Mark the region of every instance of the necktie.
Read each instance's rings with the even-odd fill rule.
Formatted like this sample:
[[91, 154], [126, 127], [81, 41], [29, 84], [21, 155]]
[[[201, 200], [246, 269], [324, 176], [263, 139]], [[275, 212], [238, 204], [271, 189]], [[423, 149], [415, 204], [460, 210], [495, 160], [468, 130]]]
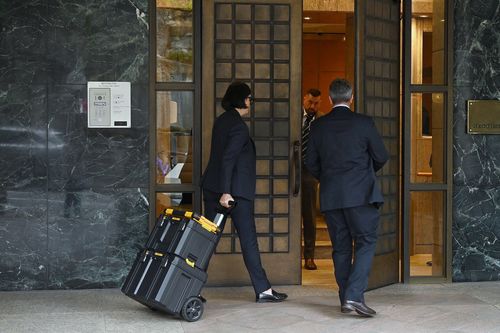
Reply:
[[302, 160], [304, 161], [306, 156], [308, 140], [309, 140], [310, 127], [311, 123], [314, 118], [314, 114], [307, 114], [302, 129]]

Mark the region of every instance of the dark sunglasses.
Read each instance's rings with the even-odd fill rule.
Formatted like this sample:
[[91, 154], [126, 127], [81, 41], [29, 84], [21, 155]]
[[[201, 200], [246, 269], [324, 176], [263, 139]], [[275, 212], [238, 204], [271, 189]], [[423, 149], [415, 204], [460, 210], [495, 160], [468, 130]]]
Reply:
[[252, 104], [254, 103], [254, 97], [251, 95], [247, 96], [248, 100], [249, 98], [250, 104]]

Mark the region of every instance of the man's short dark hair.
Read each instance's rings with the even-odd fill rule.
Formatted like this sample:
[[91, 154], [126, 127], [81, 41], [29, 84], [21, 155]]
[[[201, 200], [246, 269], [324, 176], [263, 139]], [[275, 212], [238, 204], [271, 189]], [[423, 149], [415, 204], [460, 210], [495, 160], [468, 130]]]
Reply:
[[334, 104], [341, 103], [349, 102], [352, 96], [353, 92], [352, 88], [348, 80], [342, 79], [337, 78], [330, 83], [329, 90], [329, 94], [331, 99]]
[[308, 94], [314, 97], [317, 97], [321, 95], [321, 94], [320, 90], [319, 90], [315, 88], [312, 88], [308, 90], [307, 93]]

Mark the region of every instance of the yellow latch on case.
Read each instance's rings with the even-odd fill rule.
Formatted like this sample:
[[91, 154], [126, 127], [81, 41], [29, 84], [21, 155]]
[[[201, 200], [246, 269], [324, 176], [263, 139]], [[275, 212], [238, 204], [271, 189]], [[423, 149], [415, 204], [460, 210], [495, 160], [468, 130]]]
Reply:
[[196, 221], [206, 230], [215, 234], [219, 231], [219, 228], [214, 223], [203, 216], [200, 216], [199, 220], [193, 219]]
[[188, 265], [194, 268], [195, 264], [194, 262], [187, 258], [185, 260]]

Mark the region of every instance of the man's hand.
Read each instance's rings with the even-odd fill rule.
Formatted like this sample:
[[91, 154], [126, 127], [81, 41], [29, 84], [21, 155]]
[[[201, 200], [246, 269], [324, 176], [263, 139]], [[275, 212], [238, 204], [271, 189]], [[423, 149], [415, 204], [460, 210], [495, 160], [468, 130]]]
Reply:
[[228, 208], [230, 207], [229, 203], [230, 201], [234, 201], [233, 197], [228, 193], [224, 193], [221, 197], [219, 201], [219, 202], [223, 207]]

